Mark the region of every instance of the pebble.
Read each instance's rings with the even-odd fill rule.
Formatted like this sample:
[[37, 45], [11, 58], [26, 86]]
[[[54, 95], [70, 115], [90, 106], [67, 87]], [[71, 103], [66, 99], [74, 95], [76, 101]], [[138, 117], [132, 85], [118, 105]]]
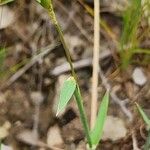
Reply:
[[115, 141], [125, 137], [127, 133], [127, 130], [124, 123], [122, 119], [115, 117], [111, 116], [107, 116], [104, 126], [102, 139], [105, 140], [110, 140]]
[[0, 6], [0, 14], [2, 14], [1, 17], [1, 22], [0, 29], [2, 29], [6, 28], [12, 24], [15, 20], [15, 16], [13, 11], [12, 10], [7, 7], [9, 6]]
[[147, 78], [144, 73], [142, 69], [143, 68], [137, 67], [136, 67], [133, 72], [132, 76], [133, 82], [134, 80], [134, 83], [140, 86], [142, 86], [147, 82]]
[[41, 92], [37, 91], [33, 91], [35, 92], [32, 92], [30, 96], [34, 104], [41, 104], [43, 102], [44, 98], [44, 97]]
[[6, 121], [1, 127], [0, 125], [0, 140], [6, 138], [8, 136], [9, 132], [9, 130], [11, 126], [10, 122]]
[[56, 125], [54, 125], [54, 126], [50, 128], [47, 134], [47, 143], [49, 147], [60, 147], [61, 148], [63, 146], [64, 142], [62, 138], [60, 130], [58, 126]]

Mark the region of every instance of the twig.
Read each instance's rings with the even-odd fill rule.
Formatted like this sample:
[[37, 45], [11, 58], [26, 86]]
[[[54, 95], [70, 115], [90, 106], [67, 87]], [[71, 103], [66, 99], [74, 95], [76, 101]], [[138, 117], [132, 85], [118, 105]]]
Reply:
[[99, 58], [100, 44], [99, 46], [100, 38], [100, 28], [99, 24], [100, 20], [100, 1], [98, 0], [94, 0], [94, 43], [93, 60], [93, 66], [92, 83], [92, 92], [91, 109], [91, 118], [90, 122], [91, 124], [91, 128], [93, 128], [95, 124], [96, 120], [97, 112], [97, 105], [98, 89], [98, 76], [99, 62]]
[[43, 49], [43, 51], [39, 54], [35, 56], [31, 59], [29, 63], [27, 63], [24, 67], [19, 70], [13, 75], [11, 76], [2, 88], [5, 88], [11, 85], [12, 84], [19, 78], [31, 67], [37, 62], [40, 61], [38, 60], [42, 58], [40, 57], [43, 57], [49, 54], [52, 50], [56, 48], [59, 44], [55, 42], [52, 42], [54, 43], [49, 46]]
[[137, 140], [134, 132], [133, 130], [132, 136], [133, 148], [133, 150], [140, 150], [138, 147]]

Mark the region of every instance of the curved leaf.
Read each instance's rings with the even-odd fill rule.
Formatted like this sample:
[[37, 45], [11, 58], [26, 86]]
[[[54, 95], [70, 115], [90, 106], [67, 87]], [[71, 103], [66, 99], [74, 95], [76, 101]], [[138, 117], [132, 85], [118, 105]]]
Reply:
[[58, 107], [56, 116], [64, 109], [74, 93], [74, 92], [76, 88], [76, 82], [74, 78], [72, 77], [71, 77], [67, 79], [64, 83], [61, 90], [60, 95]]

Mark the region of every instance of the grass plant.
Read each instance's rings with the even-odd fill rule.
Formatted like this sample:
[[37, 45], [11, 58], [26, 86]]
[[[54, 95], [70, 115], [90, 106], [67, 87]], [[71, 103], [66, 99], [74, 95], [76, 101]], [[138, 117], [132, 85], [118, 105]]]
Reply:
[[62, 30], [56, 18], [56, 16], [53, 7], [52, 0], [37, 0], [45, 9], [48, 13], [52, 22], [56, 28], [56, 29], [58, 33], [65, 52], [66, 57], [71, 69], [71, 72], [72, 76], [68, 79], [65, 81], [60, 93], [60, 99], [59, 101], [57, 115], [61, 110], [65, 108], [71, 97], [74, 96], [76, 100], [80, 114], [80, 117], [84, 130], [88, 144], [89, 149], [94, 150], [92, 149], [96, 149], [96, 147], [98, 144], [101, 138], [103, 126], [105, 121], [108, 107], [109, 94], [107, 92], [102, 101], [101, 106], [103, 108], [100, 108], [95, 126], [92, 131], [90, 131], [89, 126], [87, 119], [87, 118], [83, 104], [83, 100], [81, 95], [80, 88], [78, 83], [78, 79], [73, 66], [71, 58], [70, 52], [66, 43], [64, 37]]
[[[150, 49], [146, 49], [140, 48], [140, 40], [138, 33], [140, 26], [143, 15], [143, 8], [142, 1], [140, 0], [132, 0], [129, 6], [124, 13], [123, 18], [123, 29], [120, 44], [120, 52], [122, 68], [125, 69], [129, 66], [128, 65], [132, 62], [132, 57], [134, 54], [138, 54], [141, 53], [149, 55], [150, 53]], [[147, 5], [150, 3], [146, 3], [144, 6], [144, 8], [146, 4]], [[140, 36], [141, 38], [142, 36], [142, 35]], [[149, 29], [148, 30], [149, 32]]]
[[[52, 0], [36, 0], [47, 12], [49, 16], [51, 21], [54, 25], [59, 35], [60, 40], [64, 49], [66, 58], [70, 66], [71, 70], [71, 76], [65, 81], [61, 89], [60, 94], [59, 102], [56, 116], [66, 108], [69, 101], [71, 100], [72, 96], [74, 96], [77, 104], [80, 115], [80, 117], [83, 127], [87, 141], [89, 149], [91, 150], [95, 150], [100, 141], [102, 137], [103, 128], [107, 113], [109, 102], [109, 91], [107, 91], [102, 99], [96, 119], [96, 121], [94, 127], [90, 130], [88, 121], [87, 117], [83, 103], [83, 99], [81, 95], [81, 92], [80, 87], [78, 82], [78, 78], [74, 69], [69, 49], [64, 38], [63, 32], [59, 23], [57, 20], [54, 10], [52, 2]], [[122, 64], [122, 67], [125, 68], [128, 66], [131, 61], [133, 55], [142, 53], [150, 55], [150, 50], [141, 48], [140, 47], [138, 35], [138, 31], [140, 24], [141, 19], [143, 14], [143, 10], [141, 0], [132, 0], [130, 5], [124, 13], [123, 18], [123, 29], [121, 38], [120, 43], [120, 52]], [[148, 132], [149, 134], [146, 143], [144, 147], [144, 150], [146, 150], [150, 149], [150, 120], [141, 107], [137, 104], [136, 104], [139, 111], [145, 123], [147, 124], [148, 128]], [[101, 23], [102, 27], [107, 31], [114, 41], [118, 44], [118, 42], [116, 38], [116, 36], [110, 29], [105, 22], [102, 19]], [[1, 74], [3, 70], [3, 63], [5, 59], [5, 55], [6, 53], [5, 48], [0, 48], [0, 72]], [[3, 5], [7, 4], [15, 0], [0, 0], [0, 6]], [[84, 6], [88, 11], [91, 15], [94, 15], [93, 10], [88, 7], [89, 6], [84, 5]], [[150, 8], [149, 1], [145, 4], [146, 5], [147, 3], [148, 8]], [[0, 144], [0, 150], [1, 150], [1, 142]]]

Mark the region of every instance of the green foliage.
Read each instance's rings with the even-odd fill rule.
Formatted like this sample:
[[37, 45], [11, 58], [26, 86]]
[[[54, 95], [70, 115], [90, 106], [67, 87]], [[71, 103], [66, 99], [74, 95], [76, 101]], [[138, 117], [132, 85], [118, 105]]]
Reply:
[[36, 0], [37, 2], [41, 4], [44, 8], [48, 9], [49, 8], [51, 3], [52, 3], [52, 0]]
[[136, 105], [143, 119], [150, 129], [150, 120], [141, 107], [136, 103]]
[[131, 3], [131, 4], [124, 13], [123, 20], [124, 23], [123, 30], [121, 38], [121, 43], [120, 41], [121, 49], [121, 53], [122, 67], [125, 68], [127, 67], [130, 62], [130, 60], [133, 54], [134, 54], [134, 50], [137, 46], [138, 48], [137, 33], [137, 32], [140, 20], [141, 20], [142, 11], [141, 0], [132, 0]]
[[148, 0], [143, 0], [143, 4], [144, 2], [143, 6], [143, 10], [144, 16], [147, 20], [148, 25], [150, 26], [150, 1]]
[[[41, 0], [36, 0], [47, 10], [51, 20], [55, 26], [60, 38], [60, 40], [62, 43], [66, 56], [66, 57], [71, 69], [72, 77], [67, 80], [64, 84], [60, 94], [60, 99], [59, 101], [57, 114], [66, 107], [66, 106], [68, 102], [72, 96], [74, 94], [78, 107], [80, 114], [80, 118], [84, 129], [88, 144], [90, 148], [90, 149], [95, 146], [97, 146], [98, 143], [101, 137], [104, 121], [106, 117], [106, 114], [108, 106], [108, 100], [106, 95], [104, 99], [103, 99], [100, 110], [98, 114], [98, 118], [94, 129], [90, 136], [89, 128], [86, 113], [85, 115], [85, 110], [83, 106], [83, 102], [79, 86], [77, 82], [77, 77], [73, 66], [69, 49], [65, 41], [63, 33], [61, 28], [56, 18], [52, 3], [52, 0], [43, 1]], [[93, 139], [93, 145], [92, 143], [91, 136]], [[98, 132], [99, 132], [100, 130], [100, 134], [95, 133]], [[101, 123], [98, 122], [100, 121]], [[99, 129], [96, 129], [97, 128]]]
[[96, 122], [94, 127], [92, 131], [91, 130], [91, 134], [92, 146], [95, 147], [96, 147], [101, 139], [104, 125], [107, 114], [108, 107], [109, 101], [109, 94], [107, 91], [103, 98], [100, 106]]
[[72, 77], [69, 78], [65, 81], [63, 85], [60, 93], [60, 97], [57, 111], [57, 115], [64, 109], [74, 93], [74, 92], [76, 88], [76, 82], [74, 78]]
[[15, 0], [0, 0], [0, 6], [3, 5], [4, 5], [13, 1]]
[[3, 70], [3, 65], [6, 55], [6, 49], [4, 48], [0, 48], [0, 74]]
[[146, 49], [138, 48], [134, 50], [134, 53], [141, 54], [145, 54], [150, 55], [150, 49]]
[[127, 10], [125, 12], [123, 17], [124, 21], [123, 19], [124, 23], [124, 27], [121, 39], [121, 47], [123, 48], [124, 45], [131, 43], [133, 45], [135, 44], [136, 38], [136, 34], [139, 23], [141, 16], [141, 8], [142, 10], [141, 4], [141, 0], [132, 0], [131, 2], [131, 6], [129, 6]]

